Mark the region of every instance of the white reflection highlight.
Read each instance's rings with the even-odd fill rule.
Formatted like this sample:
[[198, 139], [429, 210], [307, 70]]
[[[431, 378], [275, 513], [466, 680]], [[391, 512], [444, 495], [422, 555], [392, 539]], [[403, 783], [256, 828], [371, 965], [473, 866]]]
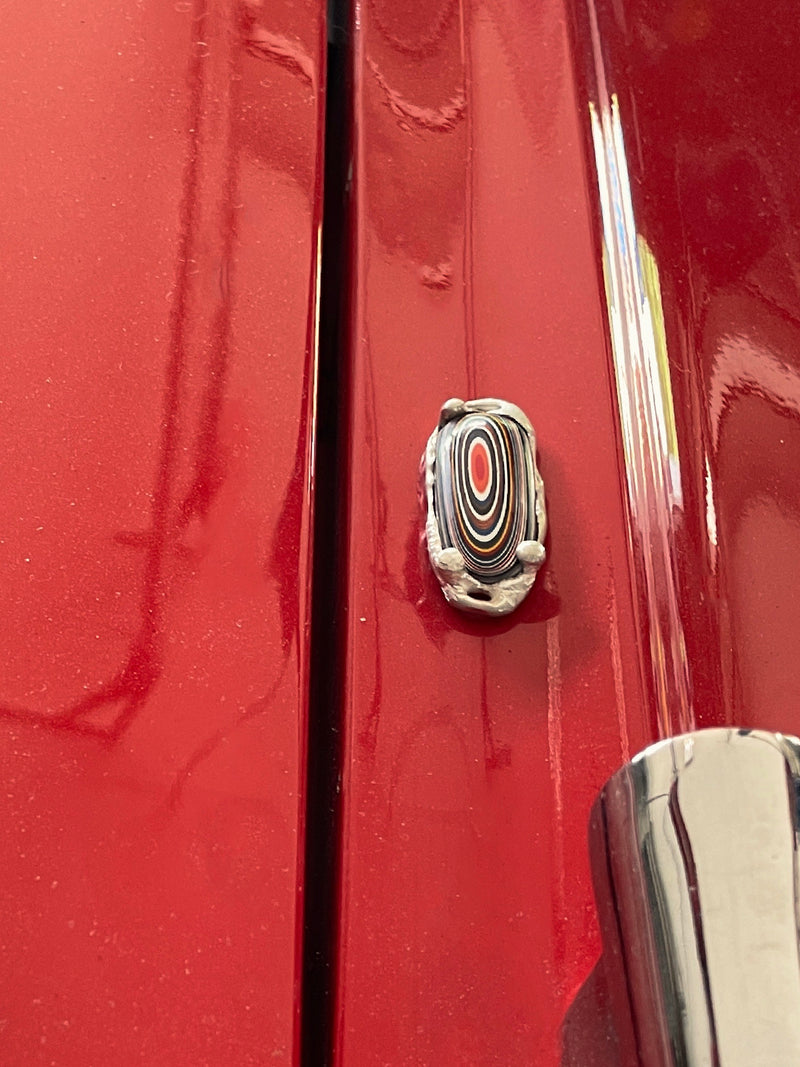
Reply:
[[705, 486], [706, 508], [706, 525], [709, 542], [712, 547], [712, 565], [715, 570], [716, 562], [716, 551], [718, 547], [718, 533], [716, 512], [714, 500], [713, 482], [708, 458], [706, 455], [705, 460]]
[[657, 265], [645, 241], [637, 235], [617, 96], [607, 96], [598, 42], [595, 38], [600, 104], [589, 106], [601, 205], [605, 281], [631, 522], [631, 546], [634, 576], [638, 579], [640, 630], [648, 634], [643, 651], [649, 657], [661, 736], [693, 729], [694, 723], [683, 628], [679, 611], [673, 526], [683, 507], [679, 457]]

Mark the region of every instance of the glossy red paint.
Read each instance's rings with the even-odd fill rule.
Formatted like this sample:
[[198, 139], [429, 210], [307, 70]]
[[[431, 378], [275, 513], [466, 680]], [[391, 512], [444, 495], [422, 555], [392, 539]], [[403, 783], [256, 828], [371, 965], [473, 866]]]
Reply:
[[308, 663], [308, 595], [315, 372], [324, 20], [319, 3], [195, 2], [106, 5], [83, 2], [15, 7], [5, 12], [1, 62], [4, 190], [2, 199], [3, 323], [2, 453], [5, 466], [0, 514], [0, 603], [4, 625], [0, 702], [3, 1024], [3, 1061], [30, 1064], [233, 1064], [297, 1061], [302, 804]]
[[[701, 726], [728, 724], [800, 733], [800, 658], [795, 654], [800, 630], [800, 493], [796, 484], [800, 458], [800, 184], [796, 162], [800, 148], [800, 80], [796, 60], [800, 38], [795, 5], [781, 0], [765, 11], [743, 0], [722, 5], [702, 0], [674, 0], [666, 5], [640, 0], [622, 5], [600, 0], [594, 6], [610, 91], [616, 93], [626, 142], [636, 228], [651, 249], [662, 283], [665, 334], [674, 400], [683, 502], [675, 526], [682, 619], [696, 722]], [[578, 5], [578, 54], [589, 56], [588, 23]]]
[[[357, 5], [355, 49], [354, 273], [349, 442], [349, 517], [341, 897], [335, 1059], [342, 1065], [421, 1063], [559, 1063], [564, 1014], [600, 954], [585, 836], [591, 804], [609, 773], [654, 736], [655, 722], [641, 684], [633, 622], [617, 427], [582, 131], [584, 103], [576, 98], [563, 8], [559, 0], [416, 3], [367, 0]], [[526, 604], [504, 621], [468, 618], [447, 606], [426, 560], [417, 490], [418, 461], [444, 399], [496, 395], [520, 405], [536, 426], [550, 521], [547, 562]], [[595, 1026], [594, 1052], [611, 1047], [609, 1033]], [[586, 1067], [585, 1046], [567, 1037], [576, 1063]], [[595, 982], [587, 988], [597, 1004], [604, 994]]]

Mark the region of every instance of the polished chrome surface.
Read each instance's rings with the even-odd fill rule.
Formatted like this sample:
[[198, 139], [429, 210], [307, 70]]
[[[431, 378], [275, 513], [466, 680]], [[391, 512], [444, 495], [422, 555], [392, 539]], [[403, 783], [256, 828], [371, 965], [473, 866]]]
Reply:
[[544, 544], [547, 526], [543, 483], [536, 465], [536, 443], [532, 424], [518, 406], [491, 397], [465, 401], [453, 397], [442, 406], [438, 426], [429, 439], [422, 462], [426, 516], [426, 536], [431, 563], [447, 601], [462, 610], [499, 616], [514, 610], [528, 593], [546, 556]]
[[795, 738], [759, 731], [713, 729], [680, 736], [645, 749], [607, 783], [595, 808], [591, 833], [594, 869], [605, 949], [604, 954], [623, 1041], [644, 1067], [774, 1067], [800, 1064], [800, 957], [798, 953], [798, 792], [800, 788], [800, 743]]

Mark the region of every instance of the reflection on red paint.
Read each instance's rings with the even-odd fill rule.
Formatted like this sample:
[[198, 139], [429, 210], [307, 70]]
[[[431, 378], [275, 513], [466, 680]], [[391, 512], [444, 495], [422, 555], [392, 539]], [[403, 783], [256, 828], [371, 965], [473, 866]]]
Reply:
[[794, 162], [799, 145], [800, 96], [793, 58], [799, 40], [794, 6], [784, 0], [771, 8], [768, 22], [745, 1], [720, 6], [682, 0], [661, 9], [643, 1], [627, 5], [624, 26], [609, 1], [597, 0], [596, 10], [612, 92], [619, 93], [637, 225], [658, 263], [664, 299], [664, 326], [675, 406], [684, 508], [675, 533], [686, 652], [699, 725], [734, 724], [797, 733], [800, 727], [796, 703], [799, 663], [791, 650], [798, 628], [793, 592], [797, 570], [795, 547], [800, 498], [795, 487], [795, 428], [800, 418], [798, 247], [796, 224], [800, 193]]
[[[2, 454], [8, 470], [0, 513], [0, 595], [6, 627], [0, 687], [0, 753], [6, 833], [0, 854], [6, 915], [5, 1057], [25, 1063], [240, 1063], [296, 1060], [298, 912], [307, 662], [310, 420], [315, 338], [314, 282], [319, 214], [320, 57], [325, 34], [317, 4], [272, 6], [268, 18], [250, 3], [147, 5], [121, 13], [76, 5], [9, 12], [4, 34], [5, 284]], [[25, 41], [59, 41], [60, 48], [26, 48]], [[285, 545], [280, 585], [275, 566], [280, 541]]]

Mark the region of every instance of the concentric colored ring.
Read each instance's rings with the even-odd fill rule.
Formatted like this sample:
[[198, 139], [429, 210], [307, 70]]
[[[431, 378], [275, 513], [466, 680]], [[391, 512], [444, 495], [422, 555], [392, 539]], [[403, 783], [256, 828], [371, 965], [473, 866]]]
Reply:
[[483, 581], [498, 581], [520, 571], [516, 550], [521, 541], [535, 536], [535, 508], [531, 495], [533, 460], [528, 436], [518, 423], [506, 416], [486, 413], [471, 413], [447, 422], [440, 431], [437, 443], [434, 494], [442, 547], [456, 547], [464, 557], [468, 571]]

